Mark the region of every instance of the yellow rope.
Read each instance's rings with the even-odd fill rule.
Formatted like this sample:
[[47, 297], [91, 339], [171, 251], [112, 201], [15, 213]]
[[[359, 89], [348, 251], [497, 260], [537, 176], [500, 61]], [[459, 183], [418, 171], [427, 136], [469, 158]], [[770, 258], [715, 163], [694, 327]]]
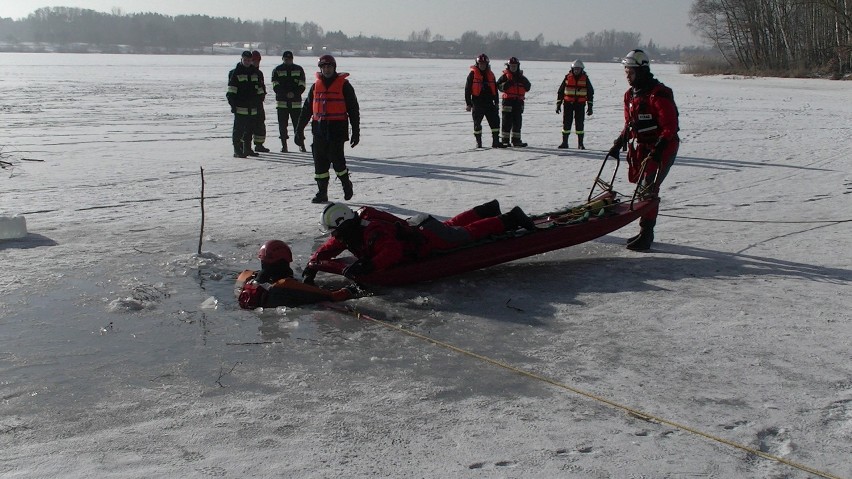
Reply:
[[647, 421], [655, 421], [749, 453], [770, 460], [828, 479], [843, 479], [838, 476], [771, 454], [753, 448], [655, 415], [647, 413], [557, 381], [540, 375], [453, 345], [363, 314], [352, 308], [327, 305], [332, 309], [353, 314], [359, 319], [367, 320], [387, 328], [425, 341], [466, 356], [471, 357], [533, 379], [541, 381], [562, 389], [570, 391], [579, 395], [624, 411], [631, 415]]

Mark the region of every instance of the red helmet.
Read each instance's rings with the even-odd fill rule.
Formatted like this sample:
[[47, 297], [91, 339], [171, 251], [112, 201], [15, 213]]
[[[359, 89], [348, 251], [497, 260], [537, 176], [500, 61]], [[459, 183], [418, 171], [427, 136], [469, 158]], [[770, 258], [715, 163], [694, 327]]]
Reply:
[[490, 63], [489, 57], [485, 54], [483, 53], [476, 57], [476, 63], [486, 63], [486, 64]]
[[321, 67], [325, 65], [331, 65], [335, 67], [336, 67], [336, 61], [335, 59], [332, 55], [326, 54], [320, 57], [318, 61], [318, 67]]
[[293, 261], [292, 253], [288, 245], [284, 242], [280, 240], [267, 240], [261, 247], [258, 253], [258, 257], [262, 263], [269, 264], [274, 264], [283, 261], [290, 263]]

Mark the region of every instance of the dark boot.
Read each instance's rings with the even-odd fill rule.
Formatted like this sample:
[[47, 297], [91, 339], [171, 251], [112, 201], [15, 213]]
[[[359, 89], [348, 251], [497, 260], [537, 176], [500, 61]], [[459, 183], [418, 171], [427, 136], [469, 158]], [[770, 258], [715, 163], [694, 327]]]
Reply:
[[654, 220], [644, 220], [640, 220], [640, 231], [639, 235], [633, 237], [628, 240], [627, 249], [635, 251], [646, 251], [650, 249], [654, 239], [654, 228], [656, 221]]
[[516, 206], [508, 213], [500, 215], [499, 218], [503, 223], [506, 231], [514, 231], [521, 227], [530, 231], [534, 231], [536, 228], [532, 219], [524, 213], [520, 207]]
[[353, 197], [353, 185], [351, 181], [348, 173], [339, 177], [341, 182], [344, 193], [344, 199], [348, 201]]
[[479, 218], [485, 218], [499, 216], [501, 213], [499, 202], [496, 199], [478, 206], [472, 208]]
[[476, 146], [477, 148], [481, 148], [483, 147], [482, 142], [482, 135], [480, 134], [475, 134]]
[[512, 139], [512, 143], [511, 143], [513, 147], [524, 147], [528, 146], [528, 144], [524, 142], [523, 143], [519, 134], [517, 137], [513, 137]]
[[271, 151], [267, 148], [262, 145], [264, 144], [255, 143], [255, 147], [254, 150], [259, 153], [267, 153]]
[[328, 197], [327, 193], [329, 182], [329, 178], [325, 178], [321, 179], [317, 179], [318, 191], [315, 196], [311, 201], [313, 203], [323, 203], [328, 201]]
[[283, 139], [282, 142], [282, 147], [281, 152], [284, 153], [288, 152], [288, 148], [287, 139]]
[[238, 158], [245, 158], [248, 156], [243, 152], [243, 148], [241, 143], [237, 144], [234, 144], [234, 152], [233, 157]]
[[249, 142], [243, 142], [243, 154], [247, 156], [246, 157], [250, 156], [255, 157], [259, 156], [259, 154], [253, 151]]
[[557, 147], [560, 149], [565, 149], [569, 148], [568, 141], [570, 134], [567, 134], [563, 133], [562, 136], [562, 143]]
[[579, 134], [578, 132], [578, 149], [583, 150], [585, 150], [584, 143], [583, 145], [584, 134]]
[[502, 147], [507, 148], [510, 146], [510, 138], [507, 136], [503, 136], [501, 140], [501, 142], [504, 146]]
[[492, 148], [506, 148], [507, 146], [502, 144], [501, 140], [500, 142], [499, 134], [495, 133], [493, 133], [492, 138]]

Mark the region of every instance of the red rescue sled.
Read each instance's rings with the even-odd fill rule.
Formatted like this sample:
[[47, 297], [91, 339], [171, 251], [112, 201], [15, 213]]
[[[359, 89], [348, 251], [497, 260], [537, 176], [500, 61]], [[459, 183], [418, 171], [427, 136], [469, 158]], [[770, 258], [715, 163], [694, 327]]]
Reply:
[[[601, 180], [602, 165], [586, 204], [532, 217], [538, 228], [534, 231], [519, 230], [513, 233], [497, 236], [456, 249], [442, 252], [383, 270], [352, 278], [359, 283], [386, 286], [401, 285], [437, 279], [483, 268], [587, 242], [613, 232], [625, 226], [657, 206], [659, 198], [655, 197], [641, 198], [643, 193], [638, 187], [631, 197], [621, 198], [612, 188], [611, 184]], [[356, 260], [352, 255], [328, 260], [312, 262], [308, 265], [326, 273], [342, 275], [344, 268]], [[613, 180], [618, 169], [618, 160], [613, 175]], [[593, 197], [598, 188], [604, 191]]]
[[[615, 231], [627, 225], [655, 206], [659, 200], [655, 198], [634, 202], [616, 202], [583, 212], [560, 212], [534, 217], [537, 227], [536, 231], [529, 232], [521, 230], [513, 234], [504, 235], [400, 265], [354, 278], [359, 283], [387, 286], [401, 285], [437, 279], [483, 268], [587, 242]], [[341, 275], [345, 267], [355, 261], [355, 257], [350, 256], [328, 260], [312, 262], [311, 266], [321, 271]]]

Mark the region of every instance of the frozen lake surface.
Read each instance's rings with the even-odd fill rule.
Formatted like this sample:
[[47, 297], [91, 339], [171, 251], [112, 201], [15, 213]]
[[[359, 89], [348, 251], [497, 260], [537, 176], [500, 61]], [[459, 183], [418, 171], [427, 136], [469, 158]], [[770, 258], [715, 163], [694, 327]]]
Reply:
[[[0, 170], [0, 215], [25, 215], [28, 235], [0, 243], [0, 475], [7, 477], [577, 477], [852, 477], [852, 301], [848, 292], [852, 274], [852, 175], [844, 146], [852, 130], [852, 86], [848, 81], [682, 76], [673, 65], [654, 65], [653, 72], [676, 92], [684, 144], [662, 191], [663, 202], [652, 253], [630, 253], [622, 243], [639, 228], [634, 224], [594, 242], [430, 283], [380, 291], [347, 303], [367, 316], [360, 318], [321, 306], [249, 312], [238, 309], [232, 290], [237, 272], [255, 266], [259, 244], [274, 237], [290, 242], [299, 267], [322, 240], [310, 154], [272, 153], [253, 159], [232, 159], [226, 78], [237, 57], [38, 54], [0, 54], [2, 159], [12, 165]], [[596, 92], [595, 115], [586, 122], [586, 151], [558, 149], [562, 119], [553, 111], [557, 88], [570, 63], [521, 62], [532, 83], [523, 120], [526, 149], [476, 150], [462, 91], [469, 61], [340, 58], [338, 71], [349, 71], [363, 112], [361, 145], [347, 150], [357, 204], [371, 205], [404, 217], [423, 211], [446, 217], [490, 199], [535, 213], [581, 203], [622, 123], [621, 97], [627, 86], [620, 64], [587, 64]], [[267, 101], [268, 148], [280, 150], [273, 102]], [[201, 168], [205, 179], [205, 226], [201, 256], [199, 248]], [[268, 80], [277, 58], [267, 55], [261, 64]], [[316, 59], [296, 58], [311, 76]], [[331, 184], [331, 199], [342, 200], [339, 183]], [[622, 171], [617, 191], [631, 191]], [[326, 285], [342, 280], [319, 276]]]

